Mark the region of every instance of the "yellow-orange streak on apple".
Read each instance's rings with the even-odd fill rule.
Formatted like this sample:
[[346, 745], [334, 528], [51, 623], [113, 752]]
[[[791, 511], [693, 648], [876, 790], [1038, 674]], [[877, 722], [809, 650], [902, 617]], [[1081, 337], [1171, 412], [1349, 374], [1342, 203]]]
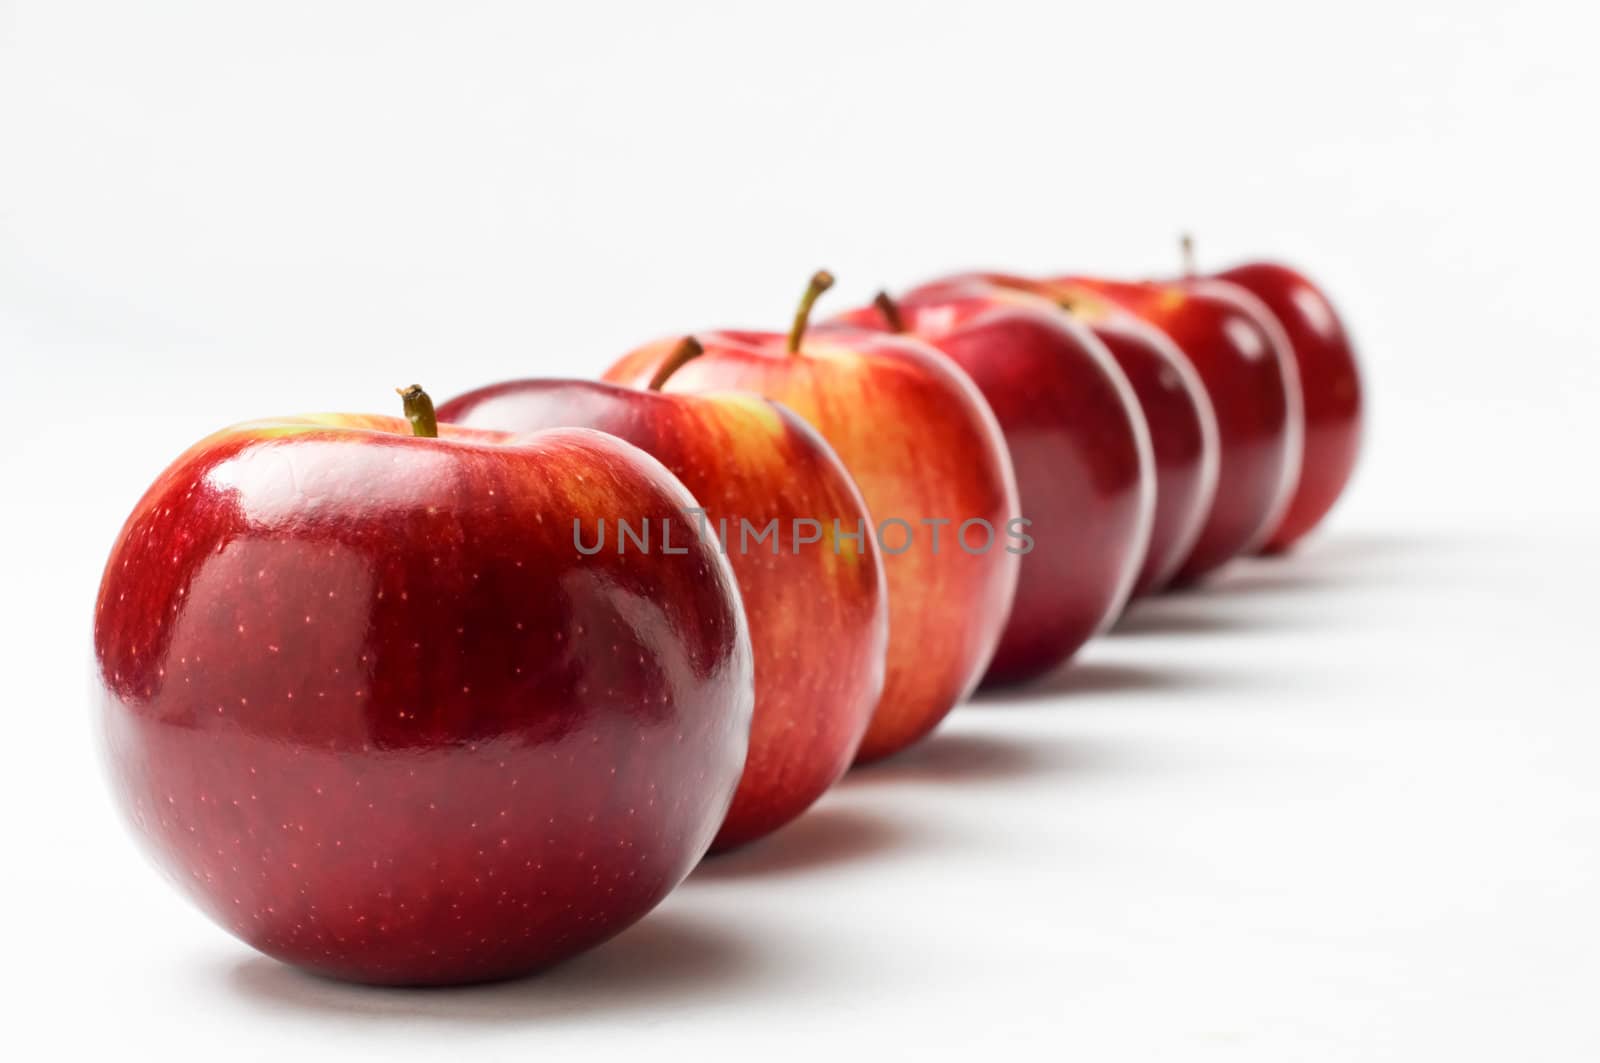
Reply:
[[[867, 509], [850, 483], [819, 469], [829, 452], [824, 442], [804, 423], [754, 394], [711, 394], [695, 406], [712, 450], [692, 452], [718, 463], [717, 470], [676, 469], [687, 484], [718, 482], [725, 486], [722, 498], [696, 497], [707, 510], [708, 535], [718, 535], [718, 518], [727, 517], [730, 559], [745, 602], [754, 651], [759, 706], [753, 718], [746, 777], [763, 780], [764, 794], [747, 806], [737, 793], [719, 844], [733, 844], [772, 828], [763, 818], [811, 801], [847, 769], [862, 740], [884, 685], [887, 593], [876, 552], [852, 556], [850, 565], [835, 555], [829, 542], [834, 518], [847, 531]], [[766, 542], [741, 550], [739, 520], [747, 520], [758, 530], [774, 517], [780, 520], [777, 555]], [[866, 692], [860, 703], [844, 711], [819, 712], [815, 700], [838, 688]], [[815, 646], [837, 631], [867, 632], [836, 651], [819, 674]], [[799, 545], [788, 522], [796, 514], [808, 515], [823, 526], [821, 541]], [[817, 777], [817, 763], [829, 759], [824, 779]]]
[[[666, 392], [703, 391], [733, 387], [757, 392], [783, 403], [819, 431], [855, 478], [875, 525], [896, 518], [912, 525], [914, 545], [903, 553], [883, 552], [889, 595], [889, 644], [884, 691], [857, 756], [862, 761], [890, 755], [925, 735], [976, 686], [996, 646], [1015, 591], [1019, 558], [1006, 550], [1007, 522], [1019, 515], [1014, 481], [999, 429], [974, 386], [932, 352], [924, 358], [863, 352], [814, 332], [797, 357], [707, 344], [707, 353], [685, 365], [664, 384]], [[669, 345], [655, 343], [622, 359], [605, 374], [606, 380], [640, 385], [649, 380]], [[957, 528], [968, 518], [984, 518], [995, 528], [994, 542], [985, 554], [968, 554], [956, 543]], [[944, 519], [937, 556], [925, 519]], [[903, 528], [888, 527], [883, 540], [892, 551], [903, 541]]]

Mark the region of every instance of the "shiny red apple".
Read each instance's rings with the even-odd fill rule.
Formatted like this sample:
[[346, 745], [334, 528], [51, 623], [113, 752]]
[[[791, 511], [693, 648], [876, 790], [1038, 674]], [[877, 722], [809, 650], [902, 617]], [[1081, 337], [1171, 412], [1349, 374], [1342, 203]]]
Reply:
[[[844, 773], [855, 754], [882, 691], [888, 620], [883, 571], [874, 536], [840, 539], [834, 528], [854, 532], [869, 520], [864, 502], [838, 458], [816, 432], [784, 407], [751, 393], [671, 394], [584, 381], [520, 380], [477, 389], [440, 406], [439, 417], [459, 425], [523, 432], [565, 426], [594, 428], [625, 439], [663, 462], [705, 508], [705, 533], [725, 547], [742, 595], [754, 650], [756, 696], [749, 752], [740, 785], [712, 849], [726, 849], [764, 835], [798, 816]], [[700, 351], [692, 339], [667, 343], [668, 373]]]
[[946, 354], [969, 375], [987, 400], [1004, 434], [1017, 481], [1019, 501], [1035, 546], [1022, 560], [1017, 595], [984, 683], [994, 685], [1025, 681], [1054, 670], [1121, 613], [1147, 553], [1155, 496], [1154, 464], [1147, 427], [1126, 377], [1093, 334], [1042, 298], [1021, 305], [1014, 294], [984, 283], [926, 285], [895, 300], [881, 294], [875, 304], [841, 315], [839, 322], [918, 337]]
[[1294, 360], [1281, 327], [1259, 300], [1237, 285], [1207, 278], [1193, 278], [1174, 283], [1113, 281], [1082, 277], [1062, 277], [1051, 283], [1086, 288], [1107, 298], [1165, 332], [1188, 357], [1204, 384], [1217, 420], [1220, 444], [1219, 474], [1214, 501], [1200, 533], [1174, 579], [1179, 583], [1194, 582], [1237, 556], [1261, 547], [1288, 505], [1298, 477], [1304, 421]]
[[1222, 271], [1215, 276], [1249, 291], [1271, 311], [1286, 332], [1297, 369], [1306, 424], [1299, 480], [1291, 501], [1262, 546], [1267, 553], [1285, 551], [1317, 525], [1334, 505], [1350, 479], [1360, 450], [1363, 408], [1361, 375], [1353, 344], [1333, 306], [1322, 290], [1299, 272], [1277, 263], [1255, 262]]
[[[621, 440], [583, 429], [520, 436], [444, 428], [436, 439], [420, 390], [408, 394], [417, 436], [399, 419], [337, 415], [258, 422], [225, 430], [196, 445], [165, 470], [134, 509], [108, 557], [94, 616], [95, 678], [115, 794], [159, 864], [219, 924], [266, 954], [328, 976], [384, 984], [462, 983], [524, 974], [596, 944], [643, 916], [696, 865], [720, 825], [743, 766], [752, 700], [751, 648], [728, 562], [697, 536], [690, 495], [660, 464]], [[648, 529], [686, 552], [583, 551], [601, 519]]]
[[1152, 593], [1169, 584], [1185, 561], [1211, 507], [1215, 494], [1220, 448], [1216, 419], [1204, 385], [1185, 354], [1163, 333], [1105, 298], [1079, 286], [1063, 285], [1005, 274], [979, 273], [946, 278], [924, 286], [928, 288], [962, 287], [985, 282], [1004, 292], [1019, 292], [1024, 300], [1045, 297], [1089, 329], [1116, 361], [1132, 388], [1149, 431], [1155, 467], [1155, 509], [1148, 546], [1132, 591], [1135, 596]]
[[975, 385], [942, 354], [913, 339], [860, 330], [826, 329], [807, 335], [806, 321], [812, 302], [832, 281], [821, 272], [813, 280], [789, 334], [725, 331], [695, 334], [705, 352], [661, 381], [658, 377], [670, 346], [658, 343], [633, 352], [606, 371], [605, 379], [639, 387], [654, 381], [669, 393], [737, 388], [757, 392], [781, 402], [807, 421], [828, 441], [858, 485], [879, 538], [888, 585], [890, 622], [885, 687], [858, 753], [858, 761], [891, 755], [926, 734], [979, 682], [997, 646], [1016, 587], [1019, 555], [1028, 547], [1018, 511], [1015, 480], [998, 424]]

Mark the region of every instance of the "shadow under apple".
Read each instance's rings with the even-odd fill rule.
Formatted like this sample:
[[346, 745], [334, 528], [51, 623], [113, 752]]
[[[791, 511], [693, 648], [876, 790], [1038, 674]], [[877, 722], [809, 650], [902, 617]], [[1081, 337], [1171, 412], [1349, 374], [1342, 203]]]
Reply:
[[1237, 558], [1198, 583], [1170, 589], [1132, 603], [1113, 628], [1112, 635], [1220, 634], [1262, 628], [1282, 629], [1287, 621], [1280, 613], [1267, 618], [1246, 610], [1252, 598], [1302, 593], [1312, 600], [1319, 594], [1361, 592], [1370, 587], [1426, 579], [1414, 561], [1446, 554], [1471, 540], [1354, 533], [1302, 543], [1283, 555]]
[[827, 804], [810, 809], [798, 819], [766, 837], [732, 851], [707, 857], [691, 875], [690, 884], [799, 873], [824, 869], [893, 852], [914, 842], [914, 834], [906, 825], [862, 808]]
[[974, 705], [988, 705], [1078, 696], [1095, 696], [1185, 689], [1195, 686], [1196, 677], [1192, 674], [1168, 669], [1158, 669], [1145, 666], [1098, 661], [1070, 661], [1053, 672], [1030, 682], [980, 690], [973, 700]]
[[936, 733], [892, 758], [851, 769], [839, 786], [849, 789], [921, 783], [966, 785], [1006, 781], [1039, 774], [1069, 771], [1086, 766], [1083, 750], [1063, 751], [1042, 740], [1029, 741], [988, 733], [944, 730]]
[[229, 987], [248, 1001], [269, 1011], [310, 1012], [360, 1020], [419, 1019], [467, 1024], [548, 1022], [627, 1012], [668, 1011], [746, 984], [778, 963], [776, 957], [763, 957], [751, 943], [706, 921], [659, 910], [600, 947], [546, 971], [510, 981], [458, 987], [426, 988], [391, 988], [364, 986], [322, 978], [255, 954], [236, 962], [228, 973]]

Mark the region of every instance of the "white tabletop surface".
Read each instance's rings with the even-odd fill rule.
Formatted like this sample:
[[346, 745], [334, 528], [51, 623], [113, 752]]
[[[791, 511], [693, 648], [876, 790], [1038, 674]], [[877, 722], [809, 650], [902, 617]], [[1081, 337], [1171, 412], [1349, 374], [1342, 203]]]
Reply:
[[[8, 1058], [308, 1059], [790, 1058], [1027, 1055], [1094, 1060], [1600, 1059], [1600, 688], [1595, 663], [1600, 595], [1600, 331], [1594, 310], [1600, 248], [1592, 16], [1559, 4], [1353, 4], [1317, 13], [1279, 4], [884, 6], [817, 3], [648, 6], [551, 11], [526, 5], [0, 3], [0, 460], [5, 476], [0, 647], [4, 674], [0, 987]], [[508, 375], [592, 374], [635, 341], [700, 325], [783, 323], [806, 273], [825, 264], [842, 277], [836, 307], [953, 268], [1171, 270], [1171, 237], [1186, 226], [1216, 266], [1257, 253], [1288, 256], [1325, 281], [1362, 343], [1373, 402], [1370, 441], [1353, 490], [1322, 531], [1291, 559], [1239, 564], [1204, 590], [1144, 602], [1054, 681], [962, 707], [916, 751], [851, 777], [803, 820], [765, 843], [705, 866], [646, 920], [608, 945], [542, 977], [445, 993], [377, 991], [314, 980], [260, 957], [209, 924], [144, 863], [115, 815], [100, 772], [87, 696], [89, 617], [104, 552], [141, 489], [182, 447], [224, 423], [287, 411], [389, 409], [393, 385], [419, 380], [441, 395]]]

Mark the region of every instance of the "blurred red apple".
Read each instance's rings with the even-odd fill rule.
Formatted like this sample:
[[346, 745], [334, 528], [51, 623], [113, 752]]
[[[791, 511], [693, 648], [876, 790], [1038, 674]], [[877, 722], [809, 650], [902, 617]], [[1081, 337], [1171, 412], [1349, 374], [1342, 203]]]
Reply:
[[1361, 375], [1353, 345], [1330, 301], [1316, 285], [1299, 273], [1283, 265], [1257, 261], [1217, 273], [1216, 277], [1244, 288], [1264, 303], [1284, 328], [1297, 367], [1306, 424], [1299, 482], [1288, 506], [1262, 547], [1270, 553], [1286, 550], [1318, 524], [1332, 508], [1348, 482], [1358, 457], [1362, 432], [1362, 398]]
[[1085, 287], [1108, 298], [1165, 332], [1186, 354], [1206, 387], [1219, 428], [1220, 460], [1216, 496], [1201, 531], [1174, 582], [1194, 582], [1233, 558], [1261, 546], [1287, 507], [1298, 476], [1304, 422], [1294, 361], [1281, 327], [1259, 300], [1237, 285], [1204, 277], [1172, 283], [1115, 281], [1066, 276], [1054, 282]]
[[983, 680], [987, 686], [1024, 681], [1054, 670], [1121, 613], [1148, 549], [1155, 494], [1153, 459], [1147, 428], [1129, 383], [1102, 344], [1089, 331], [1042, 298], [1021, 306], [1013, 293], [984, 283], [934, 285], [913, 290], [896, 301], [882, 294], [875, 304], [840, 316], [841, 323], [915, 336], [944, 352], [972, 378], [991, 407], [1004, 434], [1034, 549], [1022, 558], [1017, 594], [998, 648]]
[[[99, 704], [115, 793], [160, 865], [222, 926], [269, 955], [329, 976], [383, 984], [460, 983], [524, 974], [599, 943], [647, 913], [698, 863], [722, 821], [743, 766], [752, 700], [752, 651], [728, 562], [697, 537], [688, 492], [656, 461], [619, 439], [580, 429], [522, 437], [435, 427], [419, 388], [407, 394], [417, 434], [396, 418], [333, 415], [251, 423], [219, 432], [183, 454], [142, 497], [114, 545], [100, 587], [93, 630]], [[604, 519], [672, 538], [686, 553], [582, 551]]]
[[913, 339], [860, 330], [831, 329], [805, 334], [811, 303], [833, 282], [825, 272], [814, 277], [790, 333], [724, 331], [695, 334], [705, 352], [661, 381], [658, 377], [671, 345], [653, 344], [627, 355], [605, 373], [606, 380], [643, 387], [653, 381], [668, 393], [739, 388], [770, 396], [800, 415], [828, 441], [858, 485], [879, 536], [888, 587], [890, 623], [885, 687], [856, 759], [869, 761], [895, 753], [929, 732], [979, 682], [997, 646], [1016, 587], [1019, 552], [1027, 548], [1017, 506], [1016, 484], [1000, 430], [977, 387], [942, 354]]
[[[742, 595], [754, 650], [756, 698], [748, 755], [740, 785], [712, 849], [726, 849], [764, 835], [798, 816], [844, 773], [855, 754], [882, 691], [888, 629], [886, 588], [874, 536], [842, 540], [833, 535], [835, 521], [848, 532], [870, 523], [864, 502], [843, 466], [821, 437], [797, 416], [771, 401], [749, 393], [671, 394], [582, 381], [521, 380], [475, 390], [440, 406], [439, 416], [455, 424], [522, 432], [565, 426], [591, 427], [625, 439], [663, 462], [705, 507], [705, 534], [729, 544], [727, 552]], [[668, 373], [700, 351], [692, 339], [666, 344]], [[749, 539], [771, 522], [774, 531], [752, 546]]]
[[1167, 585], [1187, 558], [1211, 508], [1215, 495], [1220, 449], [1216, 420], [1206, 389], [1187, 357], [1166, 334], [1085, 287], [994, 273], [960, 275], [931, 283], [930, 288], [989, 283], [1004, 291], [1048, 299], [1084, 325], [1100, 340], [1126, 376], [1148, 427], [1154, 460], [1156, 489], [1154, 516], [1148, 545], [1133, 590], [1134, 596], [1152, 593]]

